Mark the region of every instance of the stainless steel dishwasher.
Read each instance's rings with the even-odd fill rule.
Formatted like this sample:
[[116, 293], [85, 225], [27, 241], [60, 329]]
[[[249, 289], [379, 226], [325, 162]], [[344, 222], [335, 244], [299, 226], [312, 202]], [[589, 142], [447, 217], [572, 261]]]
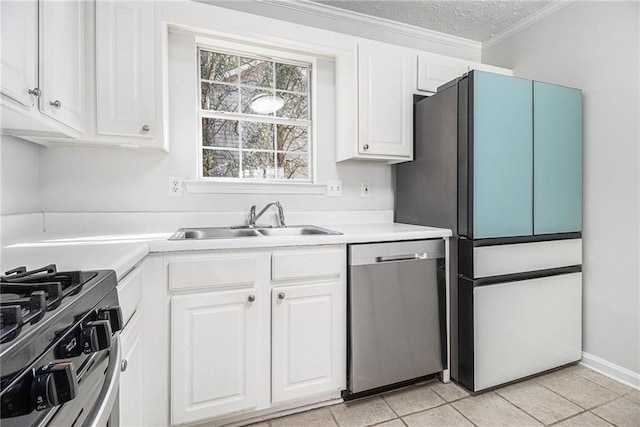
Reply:
[[348, 339], [348, 386], [345, 399], [404, 384], [421, 377], [442, 371], [446, 368], [445, 289], [445, 248], [443, 239], [348, 245], [349, 280], [348, 285], [349, 320]]

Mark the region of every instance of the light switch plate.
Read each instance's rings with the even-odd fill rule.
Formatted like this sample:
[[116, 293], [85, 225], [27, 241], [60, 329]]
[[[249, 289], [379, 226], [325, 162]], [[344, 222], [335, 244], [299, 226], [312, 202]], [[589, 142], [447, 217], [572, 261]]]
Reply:
[[338, 180], [327, 180], [326, 184], [327, 186], [327, 196], [330, 197], [342, 197], [343, 193], [342, 181]]

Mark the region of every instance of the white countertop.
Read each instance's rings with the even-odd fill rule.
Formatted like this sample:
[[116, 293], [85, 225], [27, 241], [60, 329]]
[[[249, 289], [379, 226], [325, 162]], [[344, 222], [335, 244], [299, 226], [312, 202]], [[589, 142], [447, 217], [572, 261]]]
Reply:
[[64, 236], [51, 236], [45, 233], [7, 243], [3, 242], [0, 257], [0, 272], [4, 272], [19, 266], [24, 266], [30, 269], [38, 268], [50, 264], [56, 264], [58, 271], [111, 269], [115, 270], [119, 280], [149, 253], [149, 244], [145, 241], [127, 241], [127, 239], [108, 239], [97, 236], [74, 237]]
[[83, 270], [112, 269], [116, 271], [118, 278], [122, 278], [129, 270], [149, 253], [247, 248], [332, 244], [340, 244], [442, 238], [451, 236], [451, 231], [447, 229], [425, 227], [395, 223], [373, 223], [369, 224], [334, 224], [322, 227], [343, 233], [339, 235], [275, 236], [260, 236], [226, 239], [180, 240], [168, 240], [175, 230], [164, 233], [86, 233], [82, 234], [42, 232], [2, 242], [2, 249], [0, 259], [0, 273], [23, 265], [30, 269], [55, 263], [59, 271], [68, 270]]

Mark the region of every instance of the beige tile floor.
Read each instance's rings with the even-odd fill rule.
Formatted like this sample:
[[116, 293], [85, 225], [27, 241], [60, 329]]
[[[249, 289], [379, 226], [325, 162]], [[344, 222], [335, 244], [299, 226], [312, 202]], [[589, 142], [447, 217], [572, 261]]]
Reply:
[[256, 427], [356, 427], [377, 426], [381, 427], [462, 426], [560, 426], [627, 426], [640, 427], [640, 392], [617, 382], [579, 365], [575, 365], [548, 374], [473, 396], [454, 383], [446, 384], [433, 380], [377, 396], [309, 411], [252, 425]]

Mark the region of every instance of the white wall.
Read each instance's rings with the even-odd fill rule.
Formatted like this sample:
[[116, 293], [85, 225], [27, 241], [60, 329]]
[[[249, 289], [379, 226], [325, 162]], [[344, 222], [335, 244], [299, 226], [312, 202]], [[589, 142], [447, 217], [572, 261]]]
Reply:
[[41, 210], [39, 187], [40, 166], [39, 157], [43, 148], [35, 144], [14, 138], [10, 136], [0, 135], [0, 180], [2, 184], [0, 194], [0, 215], [37, 212]]
[[640, 153], [639, 149], [640, 133], [639, 3], [635, 2], [575, 2], [503, 41], [483, 51], [483, 61], [514, 69], [514, 75], [583, 89], [584, 111], [584, 241], [583, 347], [585, 352], [640, 375], [640, 227]]

